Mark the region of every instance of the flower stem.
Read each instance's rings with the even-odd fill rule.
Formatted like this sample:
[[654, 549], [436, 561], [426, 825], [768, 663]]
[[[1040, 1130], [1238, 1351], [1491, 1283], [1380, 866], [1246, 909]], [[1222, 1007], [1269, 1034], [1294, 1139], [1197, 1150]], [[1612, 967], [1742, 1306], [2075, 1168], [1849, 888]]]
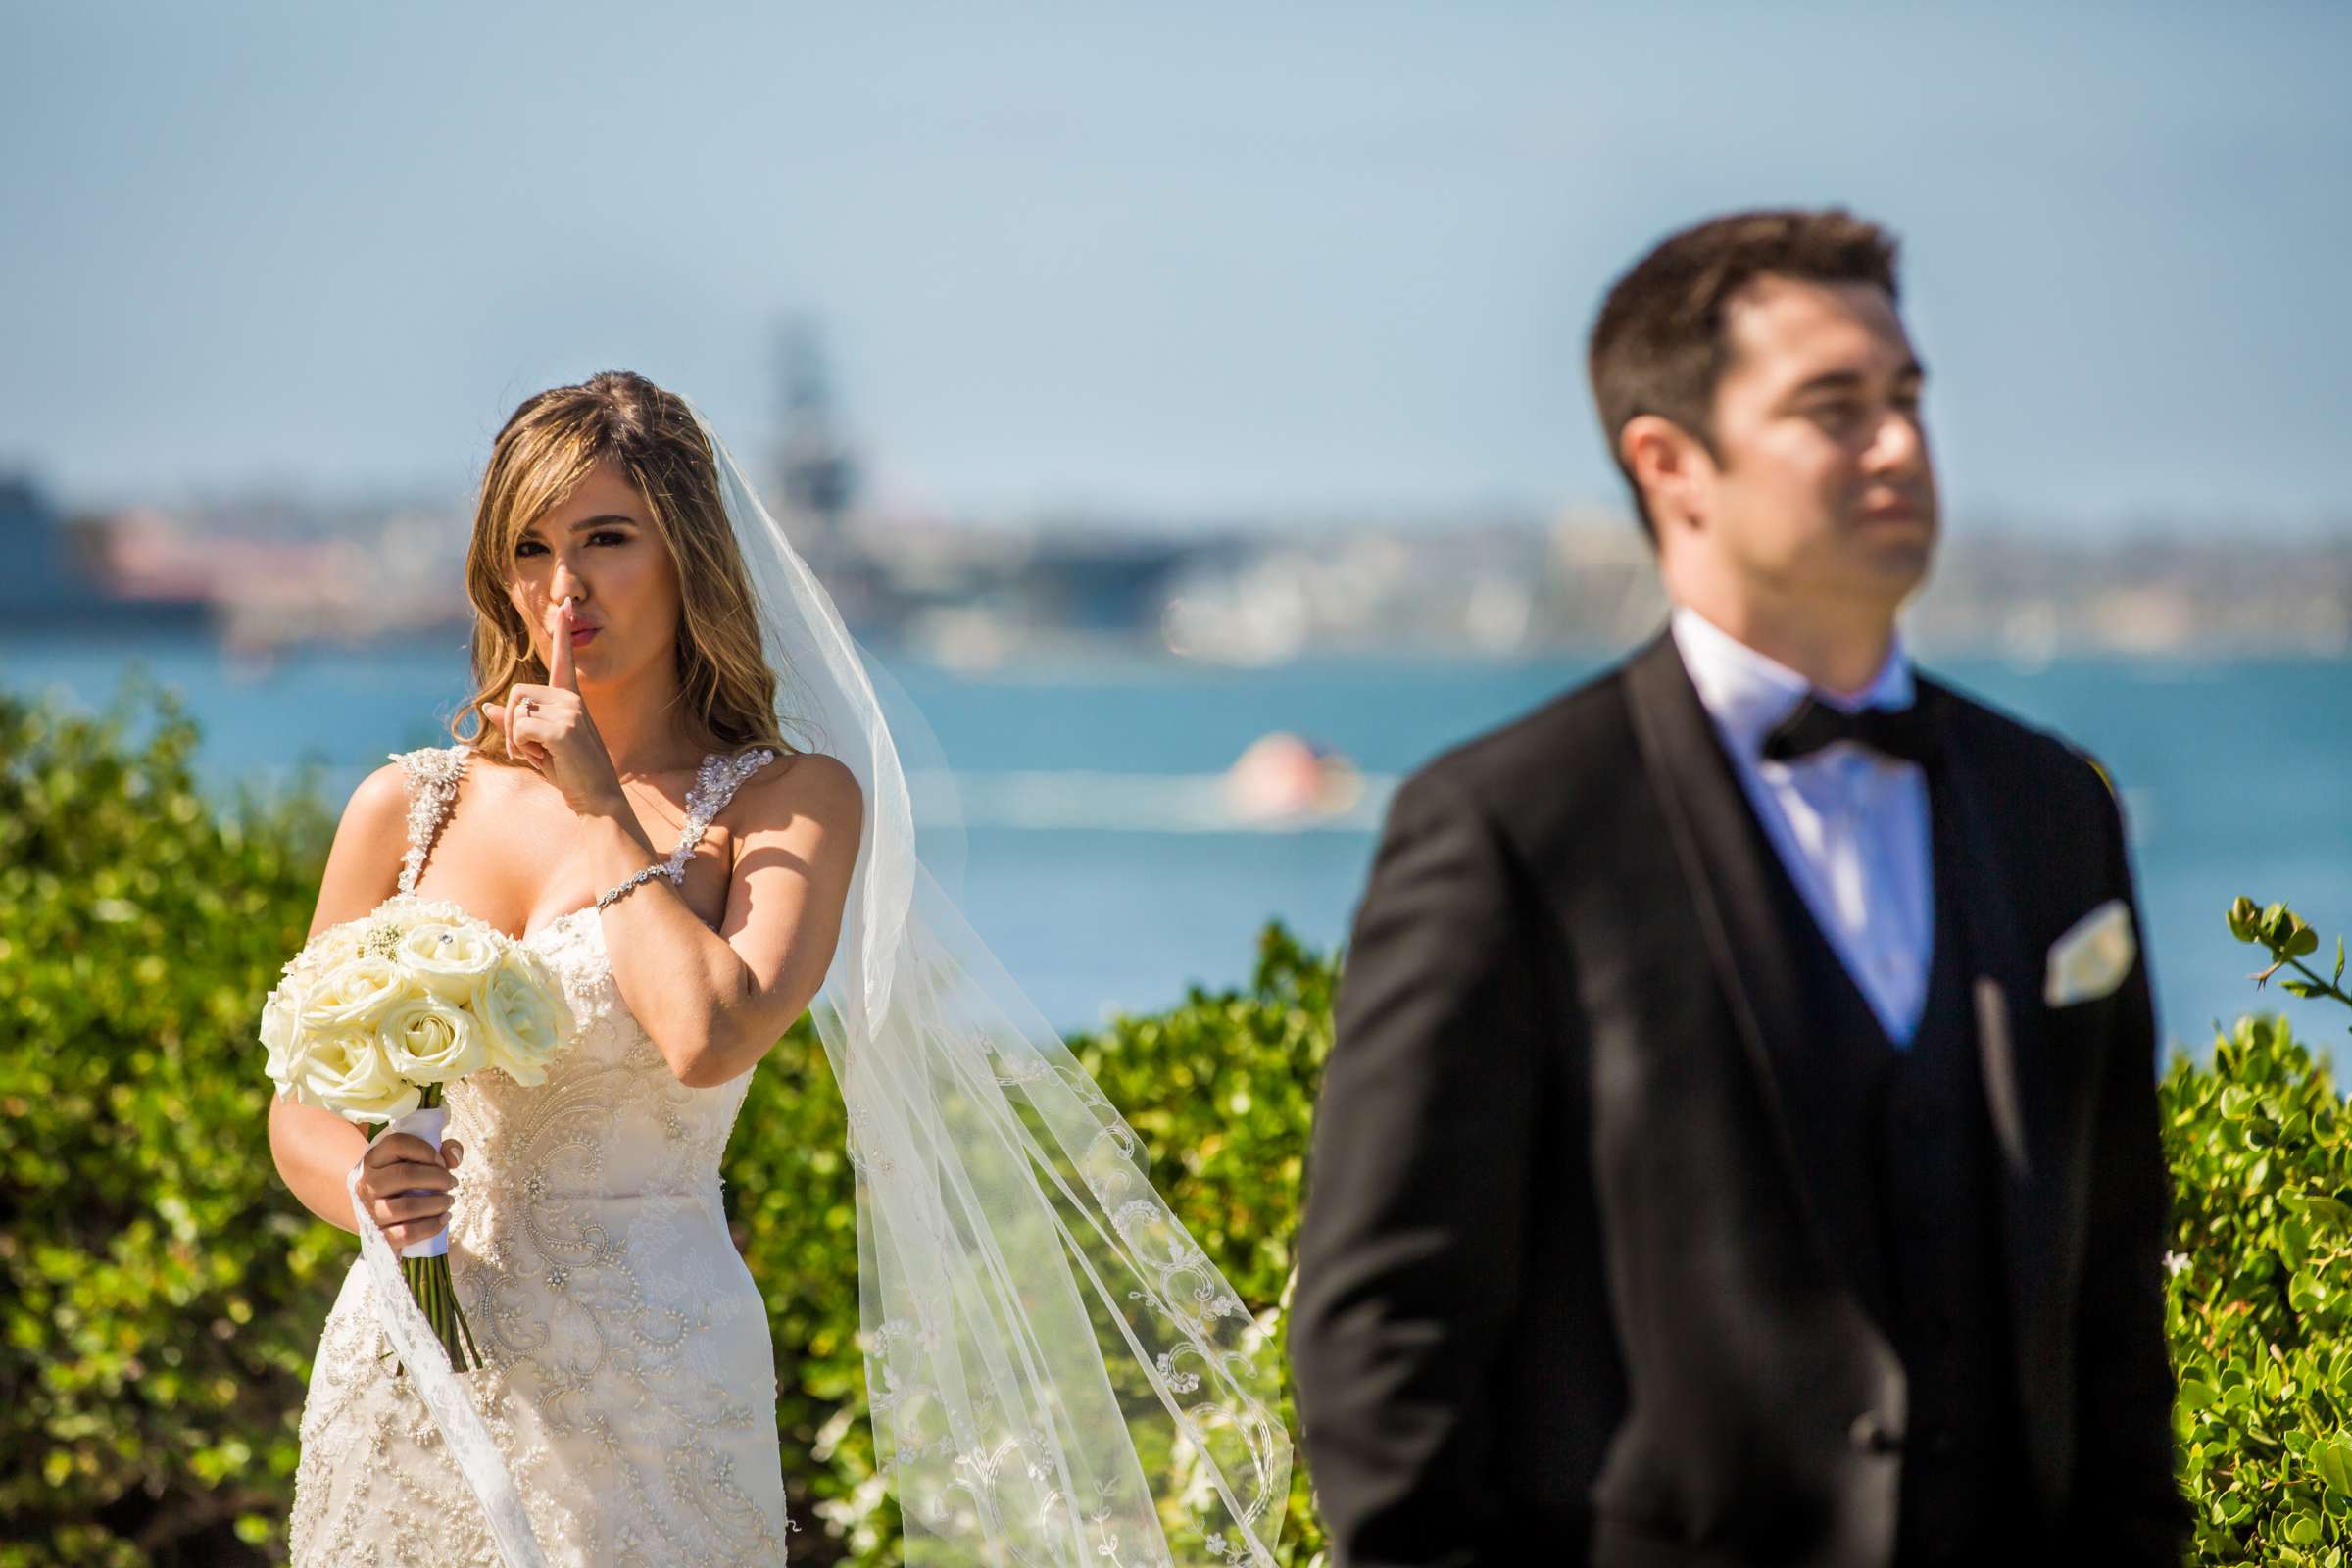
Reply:
[[[484, 1363], [458, 1303], [447, 1253], [438, 1256], [401, 1259], [402, 1273], [412, 1295], [456, 1370], [462, 1372]], [[443, 1102], [443, 1085], [435, 1083], [421, 1086], [419, 1106], [431, 1106]]]
[[462, 1372], [484, 1363], [457, 1299], [447, 1254], [424, 1258], [403, 1259], [403, 1274], [422, 1314], [456, 1369]]

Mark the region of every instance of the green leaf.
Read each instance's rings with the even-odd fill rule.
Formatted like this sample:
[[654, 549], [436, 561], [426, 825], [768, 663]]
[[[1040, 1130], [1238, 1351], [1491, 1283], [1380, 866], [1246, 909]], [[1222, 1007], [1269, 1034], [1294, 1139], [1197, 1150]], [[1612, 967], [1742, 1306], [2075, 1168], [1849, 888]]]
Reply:
[[2298, 1207], [2311, 1220], [2341, 1228], [2352, 1226], [2352, 1206], [2332, 1197], [2322, 1195], [2301, 1195], [2298, 1199]]
[[2340, 1436], [2314, 1446], [2308, 1457], [2310, 1467], [2333, 1494], [2352, 1499], [2352, 1443]]

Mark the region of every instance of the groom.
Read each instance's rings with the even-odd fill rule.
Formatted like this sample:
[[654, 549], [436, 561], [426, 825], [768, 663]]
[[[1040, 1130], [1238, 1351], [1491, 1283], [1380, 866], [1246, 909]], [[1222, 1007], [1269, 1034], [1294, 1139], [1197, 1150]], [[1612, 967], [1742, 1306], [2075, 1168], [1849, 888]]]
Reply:
[[1431, 763], [1397, 792], [1354, 928], [1315, 1133], [1291, 1340], [1306, 1455], [1341, 1568], [1789, 1564], [2177, 1563], [2186, 1520], [2173, 1475], [2159, 1262], [2169, 1196], [2157, 1137], [2150, 982], [2136, 953], [2126, 841], [2107, 782], [2083, 756], [1914, 671], [1895, 631], [1896, 611], [1926, 575], [1938, 518], [1916, 357], [1898, 315], [1892, 240], [1842, 211], [1736, 214], [1669, 237], [1614, 285], [1589, 345], [1593, 394], [1675, 606], [1668, 629], [1622, 667]]

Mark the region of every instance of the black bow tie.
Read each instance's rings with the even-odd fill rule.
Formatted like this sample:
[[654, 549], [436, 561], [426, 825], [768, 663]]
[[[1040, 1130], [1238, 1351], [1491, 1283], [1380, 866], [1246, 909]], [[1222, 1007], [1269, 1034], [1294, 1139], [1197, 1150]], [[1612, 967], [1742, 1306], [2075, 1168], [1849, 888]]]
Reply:
[[1840, 741], [1854, 742], [1888, 758], [1925, 766], [1936, 760], [1939, 748], [1936, 729], [1919, 703], [1900, 710], [1870, 708], [1851, 713], [1826, 703], [1810, 692], [1800, 706], [1766, 736], [1761, 753], [1766, 760], [1785, 762], [1799, 760]]

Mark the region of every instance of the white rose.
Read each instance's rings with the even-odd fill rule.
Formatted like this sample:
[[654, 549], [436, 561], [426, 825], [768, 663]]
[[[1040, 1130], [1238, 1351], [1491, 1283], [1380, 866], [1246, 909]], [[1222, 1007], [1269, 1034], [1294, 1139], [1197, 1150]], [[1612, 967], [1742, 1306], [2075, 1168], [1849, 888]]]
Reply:
[[266, 1071], [282, 1096], [290, 1090], [299, 1054], [300, 1032], [292, 986], [282, 986], [270, 994], [261, 1017], [260, 1038], [269, 1053]]
[[374, 917], [390, 923], [411, 924], [422, 921], [431, 921], [455, 925], [471, 925], [480, 923], [461, 906], [448, 901], [419, 899], [413, 895], [397, 895], [377, 907]]
[[315, 973], [333, 968], [360, 956], [366, 952], [373, 921], [364, 917], [332, 926], [314, 937], [297, 956], [289, 972]]
[[433, 920], [415, 925], [402, 934], [393, 956], [408, 971], [437, 995], [452, 1003], [464, 1003], [498, 966], [504, 955], [496, 936], [480, 925]]
[[486, 1040], [472, 1017], [461, 1008], [430, 994], [403, 996], [388, 1006], [376, 1022], [375, 1031], [390, 1070], [416, 1084], [442, 1083], [461, 1078], [487, 1064]]
[[382, 956], [364, 955], [350, 957], [311, 977], [303, 993], [298, 1025], [304, 1031], [334, 1031], [371, 1026], [394, 1000], [410, 989], [409, 979], [397, 965]]
[[391, 1121], [418, 1107], [420, 1091], [393, 1070], [375, 1031], [350, 1030], [317, 1034], [306, 1038], [291, 1077], [291, 1093], [298, 1102], [332, 1110], [357, 1123]]
[[574, 1023], [555, 979], [518, 952], [486, 978], [472, 1000], [472, 1007], [489, 1039], [490, 1062], [519, 1084], [533, 1087], [545, 1081], [547, 1067], [561, 1051]]

